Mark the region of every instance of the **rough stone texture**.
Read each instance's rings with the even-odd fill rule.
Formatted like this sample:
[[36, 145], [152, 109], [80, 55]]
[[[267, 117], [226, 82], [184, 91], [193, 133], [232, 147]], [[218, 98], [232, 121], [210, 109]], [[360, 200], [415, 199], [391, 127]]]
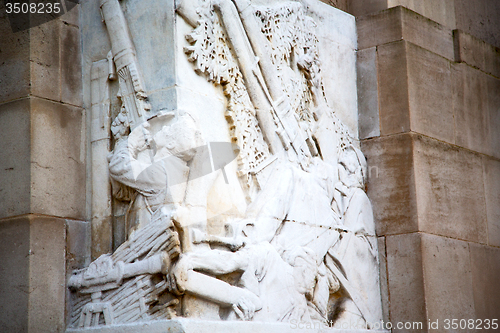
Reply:
[[0, 9], [0, 40], [0, 88], [0, 102], [6, 102], [18, 98], [28, 96], [30, 89], [30, 68], [29, 64], [30, 50], [29, 42], [30, 38], [29, 31], [13, 33], [5, 13], [2, 2]]
[[500, 20], [500, 2], [488, 0], [477, 0], [473, 1], [463, 0], [455, 0], [455, 8], [456, 26], [457, 28], [475, 36], [497, 47], [500, 47], [500, 32], [498, 28], [498, 23]]
[[82, 109], [41, 99], [33, 98], [31, 102], [32, 113], [31, 120], [31, 212], [41, 214], [80, 219], [84, 219], [85, 203], [85, 145], [83, 135], [83, 124]]
[[348, 0], [347, 11], [356, 17], [373, 13], [380, 11], [387, 8], [388, 0], [365, 0], [361, 1], [355, 0]]
[[64, 220], [60, 219], [45, 217], [34, 217], [30, 219], [30, 244], [31, 254], [29, 271], [30, 269], [29, 292], [30, 290], [29, 313], [29, 332], [62, 332], [65, 327], [65, 308], [64, 304], [65, 298], [65, 291], [62, 287], [66, 285], [65, 257], [66, 237], [66, 225]]
[[[388, 272], [388, 281], [390, 293], [390, 318], [393, 323], [400, 322], [427, 322], [424, 279], [422, 265], [424, 264], [422, 254], [422, 245], [421, 234], [417, 233], [412, 233], [408, 234], [396, 235], [386, 237], [387, 260]], [[422, 330], [394, 330], [394, 332], [407, 332], [411, 331], [418, 332], [422, 332]]]
[[382, 301], [383, 318], [384, 322], [388, 322], [390, 319], [389, 314], [390, 305], [388, 283], [387, 263], [386, 246], [386, 237], [377, 237], [378, 244], [379, 262], [379, 266], [380, 278], [379, 276]]
[[[64, 22], [72, 25], [78, 27], [80, 26], [80, 4], [76, 4], [69, 10], [63, 15], [61, 16], [61, 20]], [[76, 3], [76, 1], [72, 1], [70, 2]]]
[[456, 144], [463, 147], [482, 153], [500, 158], [500, 135], [497, 129], [500, 123], [500, 80], [464, 64], [455, 64], [452, 73], [454, 84], [454, 97], [453, 101], [455, 114]]
[[31, 94], [40, 97], [57, 101], [60, 101], [61, 85], [60, 54], [60, 45], [59, 41], [61, 32], [61, 21], [57, 19], [30, 29], [30, 51], [31, 75]]
[[358, 47], [361, 49], [398, 41], [402, 39], [406, 40], [440, 55], [450, 60], [454, 60], [453, 36], [452, 30], [412, 11], [403, 7], [395, 7], [378, 13], [357, 18], [358, 32]]
[[379, 46], [377, 48], [378, 76], [380, 127], [380, 134], [385, 135], [406, 132], [410, 131], [410, 124], [407, 67], [407, 41], [401, 41]]
[[29, 99], [22, 99], [8, 103], [0, 104], [0, 142], [2, 142], [2, 149], [0, 149], [0, 218], [20, 215], [29, 212], [30, 206], [30, 152], [31, 146], [29, 137], [30, 125], [30, 116], [29, 112], [30, 104]]
[[500, 275], [500, 249], [476, 244], [470, 243], [470, 254], [472, 270], [472, 285], [474, 293], [474, 304], [477, 318], [482, 319], [494, 319], [500, 317], [500, 287], [498, 283], [498, 278]]
[[357, 78], [358, 100], [359, 128], [359, 138], [363, 139], [380, 136], [378, 100], [377, 77], [377, 58], [376, 47], [357, 51]]
[[426, 135], [450, 143], [454, 143], [453, 106], [450, 102], [452, 98], [451, 80], [452, 78], [450, 66], [452, 66], [448, 60], [420, 47], [408, 42], [407, 47], [408, 81], [408, 87], [410, 110], [410, 126], [412, 131]]
[[417, 201], [418, 210], [419, 230], [426, 232], [475, 242], [486, 243], [487, 235], [487, 228], [481, 157], [479, 155], [463, 149], [421, 136], [416, 136], [414, 147], [414, 161]]
[[377, 231], [377, 236], [418, 231], [418, 222], [413, 161], [413, 140], [411, 134], [404, 134], [361, 141], [361, 148], [367, 158], [369, 173], [367, 188], [367, 192], [372, 202]]
[[60, 332], [64, 331], [65, 299], [65, 268], [65, 221], [60, 219], [30, 215], [11, 219], [6, 219], [0, 222], [0, 242], [2, 249], [0, 256], [2, 263], [0, 274], [2, 281], [0, 289], [2, 302], [0, 302], [0, 331], [5, 332]]
[[91, 239], [90, 240], [91, 233], [90, 222], [73, 220], [66, 220], [66, 255], [67, 263], [66, 267], [68, 273], [72, 272], [75, 269], [80, 269], [89, 264]]
[[[428, 320], [434, 321], [437, 320], [443, 325], [445, 319], [468, 319], [473, 318], [475, 313], [473, 291], [472, 287], [471, 261], [469, 254], [469, 247], [467, 242], [457, 240], [433, 235], [422, 234], [422, 254], [424, 277], [426, 304], [426, 308], [428, 315]], [[442, 326], [440, 331], [444, 331]]]
[[29, 237], [30, 231], [30, 223], [28, 218], [16, 218], [14, 219], [0, 221], [0, 263], [0, 279], [3, 283], [0, 283], [0, 331], [7, 332], [27, 332], [28, 318], [29, 290], [29, 259], [30, 241]]
[[64, 103], [71, 104], [77, 106], [82, 106], [83, 103], [82, 98], [82, 74], [81, 59], [80, 32], [78, 28], [65, 23], [61, 23], [60, 45], [61, 73], [61, 95], [60, 100]]
[[500, 78], [500, 49], [491, 45], [461, 30], [454, 30], [455, 46], [455, 55], [456, 61], [464, 62], [485, 72]]
[[428, 18], [448, 27], [453, 28], [455, 27], [455, 0], [438, 0], [440, 1], [432, 0], [388, 0], [387, 2], [389, 8], [397, 6], [403, 6], [416, 12]]
[[500, 161], [487, 157], [483, 157], [484, 171], [484, 180], [486, 204], [486, 209], [488, 225], [488, 245], [500, 247], [500, 176]]

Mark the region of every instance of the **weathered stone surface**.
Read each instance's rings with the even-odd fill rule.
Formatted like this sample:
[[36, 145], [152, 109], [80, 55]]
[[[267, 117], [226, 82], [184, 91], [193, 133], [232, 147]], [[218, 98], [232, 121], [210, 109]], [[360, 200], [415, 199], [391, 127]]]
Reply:
[[472, 270], [472, 286], [474, 294], [474, 304], [476, 317], [480, 319], [496, 319], [500, 317], [500, 288], [498, 282], [498, 278], [500, 275], [500, 249], [476, 244], [470, 242], [470, 255]]
[[487, 74], [486, 79], [487, 108], [489, 133], [489, 143], [490, 149], [488, 155], [493, 156], [500, 160], [500, 130], [498, 130], [500, 127], [500, 79]]
[[456, 28], [457, 28], [475, 36], [497, 47], [500, 47], [500, 33], [495, 23], [500, 20], [500, 4], [498, 1], [482, 0], [477, 0], [473, 2], [466, 0], [455, 0], [455, 6]]
[[61, 21], [56, 19], [30, 29], [30, 52], [31, 74], [31, 91], [32, 95], [56, 101], [60, 101], [61, 89], [60, 48]]
[[0, 328], [6, 332], [63, 332], [65, 327], [64, 323], [65, 309], [65, 254], [65, 220], [30, 215], [11, 219], [5, 219], [0, 222], [0, 256], [2, 263], [0, 274], [1, 279], [0, 290], [2, 301], [0, 305]]
[[18, 98], [27, 96], [30, 91], [30, 35], [29, 31], [25, 31], [14, 33], [12, 31], [2, 3], [0, 11], [0, 36], [0, 103], [6, 102]]
[[[452, 79], [454, 83], [453, 105], [455, 114], [455, 126], [456, 136], [455, 141], [457, 145], [482, 153], [499, 157], [500, 153], [492, 150], [492, 145], [495, 142], [490, 140], [491, 131], [499, 132], [490, 127], [490, 114], [488, 106], [489, 95], [488, 82], [488, 75], [482, 72], [464, 64], [455, 64], [452, 69]], [[493, 106], [492, 110], [497, 112], [499, 111], [495, 110]]]
[[358, 49], [362, 50], [363, 49], [388, 43], [401, 40], [403, 36], [403, 32], [401, 18], [402, 13], [400, 8], [392, 8], [394, 9], [385, 10], [381, 12], [356, 18], [358, 37]]
[[22, 99], [16, 101], [0, 104], [0, 142], [2, 142], [2, 149], [0, 149], [0, 218], [25, 214], [30, 211], [30, 151], [31, 147], [29, 135], [30, 131], [30, 104], [29, 99]]
[[91, 224], [91, 238], [92, 242], [91, 247], [91, 259], [94, 260], [100, 256], [104, 254], [111, 253], [113, 248], [113, 217], [93, 217]]
[[0, 267], [0, 300], [0, 330], [4, 332], [27, 332], [28, 324], [28, 312], [30, 289], [29, 282], [30, 238], [30, 222], [28, 218], [15, 218], [13, 219], [5, 219], [0, 221], [0, 262], [2, 263]]
[[401, 41], [383, 45], [377, 47], [378, 77], [379, 102], [380, 122], [380, 133], [384, 135], [406, 132], [410, 130], [409, 101], [408, 90], [407, 53], [407, 41]]
[[427, 318], [433, 322], [437, 320], [443, 325], [445, 319], [455, 318], [460, 319], [469, 319], [474, 318], [475, 311], [472, 284], [471, 261], [469, 254], [469, 245], [467, 242], [428, 234], [422, 234], [422, 265], [424, 274], [424, 278]]
[[90, 222], [73, 220], [66, 220], [66, 262], [67, 272], [70, 273], [75, 269], [80, 269], [89, 264], [90, 257], [91, 233]]
[[403, 6], [441, 24], [451, 28], [455, 28], [455, 7], [454, 0], [442, 0], [438, 1], [432, 0], [387, 0], [388, 7]]
[[455, 43], [456, 61], [464, 62], [471, 66], [500, 78], [500, 49], [493, 46], [461, 30], [455, 30], [454, 35]]
[[442, 56], [450, 60], [455, 60], [452, 30], [432, 20], [404, 7], [398, 6], [378, 13], [357, 18], [358, 28], [358, 48], [362, 49], [402, 40], [408, 41]]
[[78, 28], [62, 22], [61, 25], [60, 44], [61, 64], [61, 95], [60, 100], [64, 103], [70, 104], [78, 106], [82, 106], [82, 77], [80, 32]]
[[416, 136], [414, 143], [414, 156], [416, 191], [418, 212], [419, 230], [430, 233], [477, 242], [486, 243], [487, 235], [487, 227], [482, 169], [482, 161], [479, 155], [469, 151], [422, 136]]
[[[387, 260], [388, 274], [388, 281], [390, 293], [390, 318], [393, 323], [400, 322], [421, 322], [425, 324], [427, 321], [424, 276], [422, 265], [424, 264], [421, 234], [417, 233], [409, 233], [411, 234], [393, 235], [386, 237]], [[396, 332], [421, 332], [427, 330], [417, 329], [412, 330], [393, 330]]]
[[357, 0], [350, 0], [347, 7], [347, 11], [356, 17], [373, 13], [383, 10], [388, 8], [387, 3], [389, 2], [386, 0], [365, 0], [361, 1]]
[[390, 302], [389, 298], [388, 277], [387, 265], [386, 244], [386, 237], [377, 237], [378, 242], [379, 265], [380, 278], [379, 276], [382, 301], [383, 317], [384, 322], [388, 322], [390, 319], [389, 314], [390, 316]]
[[31, 212], [40, 214], [83, 219], [85, 210], [85, 149], [83, 116], [81, 109], [33, 97], [31, 101], [31, 201]]
[[408, 89], [410, 109], [410, 127], [412, 131], [426, 135], [446, 142], [453, 143], [455, 138], [453, 118], [453, 106], [450, 102], [452, 99], [452, 84], [451, 65], [448, 60], [439, 56], [412, 43], [407, 43]]
[[496, 246], [500, 246], [500, 204], [499, 206], [500, 198], [500, 176], [500, 161], [487, 157], [483, 157], [484, 169], [484, 183], [485, 189], [486, 209], [488, 225], [488, 245]]
[[413, 141], [411, 133], [361, 141], [361, 148], [367, 158], [369, 173], [367, 188], [367, 192], [373, 205], [377, 231], [377, 235], [397, 234], [407, 232], [413, 232], [418, 230], [417, 223], [417, 208], [413, 160]]
[[65, 254], [66, 244], [66, 225], [65, 220], [45, 217], [32, 217], [30, 220], [30, 258], [29, 269], [30, 273], [29, 288], [30, 295], [29, 308], [29, 322], [28, 326], [29, 332], [42, 332], [46, 333], [59, 332], [63, 332], [65, 328], [65, 290], [61, 287], [66, 285], [66, 258]]
[[358, 102], [359, 128], [359, 135], [360, 139], [364, 139], [373, 137], [380, 136], [378, 99], [377, 66], [377, 58], [376, 47], [365, 49], [357, 52], [357, 80]]
[[[70, 10], [67, 6], [67, 9], [69, 9], [65, 14], [60, 17], [61, 21], [72, 25], [78, 27], [80, 26], [80, 4], [74, 4], [76, 5], [71, 4], [72, 6]], [[76, 1], [72, 1], [70, 2], [77, 3]]]

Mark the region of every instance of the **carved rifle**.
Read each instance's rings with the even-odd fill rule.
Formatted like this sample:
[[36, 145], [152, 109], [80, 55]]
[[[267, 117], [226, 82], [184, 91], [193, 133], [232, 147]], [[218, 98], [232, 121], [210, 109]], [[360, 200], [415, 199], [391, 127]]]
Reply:
[[101, 14], [106, 25], [111, 43], [113, 59], [116, 66], [116, 70], [118, 74], [120, 94], [126, 110], [129, 124], [131, 130], [151, 118], [150, 111], [151, 107], [147, 100], [148, 97], [145, 91], [143, 80], [136, 56], [136, 52], [129, 34], [127, 24], [118, 0], [100, 0]]
[[214, 3], [214, 7], [220, 15], [230, 42], [235, 52], [251, 99], [256, 109], [258, 119], [264, 134], [270, 145], [271, 151], [276, 154], [284, 148], [287, 152], [291, 147], [300, 165], [305, 169], [305, 160], [310, 157], [319, 154], [312, 140], [301, 127], [287, 97], [284, 93], [278, 80], [277, 70], [271, 61], [268, 42], [263, 36], [247, 1], [243, 0], [221, 0]]

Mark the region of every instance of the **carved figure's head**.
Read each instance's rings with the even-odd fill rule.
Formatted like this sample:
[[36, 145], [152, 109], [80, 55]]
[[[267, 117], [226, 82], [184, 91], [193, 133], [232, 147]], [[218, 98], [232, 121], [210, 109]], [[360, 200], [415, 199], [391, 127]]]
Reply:
[[165, 126], [154, 136], [154, 140], [156, 143], [158, 152], [161, 152], [162, 149], [166, 149], [170, 155], [174, 155], [185, 161], [191, 160], [194, 156], [196, 152], [196, 148], [204, 144], [203, 143], [202, 137], [195, 120], [190, 114], [184, 113], [183, 115], [177, 116], [177, 120], [170, 124]]

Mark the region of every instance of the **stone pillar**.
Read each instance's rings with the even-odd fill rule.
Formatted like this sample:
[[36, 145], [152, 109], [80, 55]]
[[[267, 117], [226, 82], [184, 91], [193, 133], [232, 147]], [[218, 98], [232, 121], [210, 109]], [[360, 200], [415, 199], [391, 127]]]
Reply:
[[[461, 30], [454, 29], [460, 22], [448, 22], [449, 17], [429, 15], [434, 21], [404, 7], [399, 6], [357, 18], [358, 36], [358, 88], [360, 137], [369, 165], [368, 194], [373, 204], [381, 250], [382, 275], [386, 317], [395, 327], [395, 332], [428, 331], [427, 322], [439, 321], [439, 331], [445, 331], [445, 319], [494, 319], [500, 317], [500, 288], [498, 284], [500, 269], [500, 131], [500, 52], [497, 48]], [[421, 1], [417, 11], [424, 14], [432, 10]], [[411, 322], [411, 328], [396, 329], [397, 322]], [[435, 5], [449, 6], [464, 2], [436, 1]], [[413, 324], [423, 322], [423, 330]], [[455, 14], [454, 8], [443, 10]], [[387, 9], [392, 1], [385, 1]], [[352, 6], [362, 1], [351, 1]]]
[[[63, 16], [28, 30], [12, 32], [2, 4], [0, 13], [0, 126], [0, 228], [0, 332], [61, 332], [65, 331], [66, 272], [81, 266], [86, 255], [87, 243], [87, 223], [85, 219], [85, 126], [81, 87], [81, 61], [79, 23], [79, 7], [75, 8]], [[65, 236], [70, 233], [76, 236], [71, 238]]]

